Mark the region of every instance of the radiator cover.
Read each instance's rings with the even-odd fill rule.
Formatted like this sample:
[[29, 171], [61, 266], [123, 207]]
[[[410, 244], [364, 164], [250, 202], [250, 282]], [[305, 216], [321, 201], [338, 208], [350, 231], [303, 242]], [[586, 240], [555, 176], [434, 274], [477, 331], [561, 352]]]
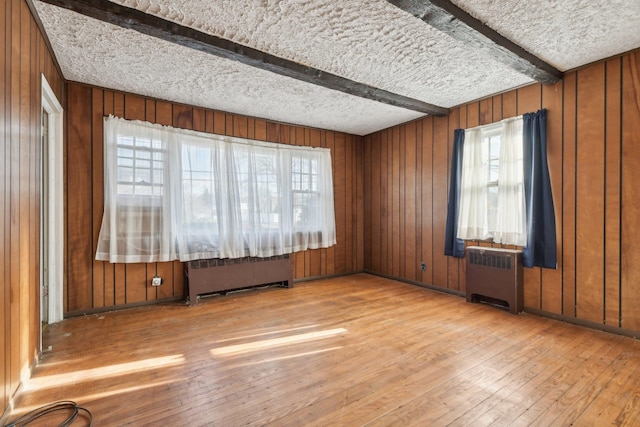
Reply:
[[190, 261], [185, 264], [185, 283], [188, 293], [188, 301], [191, 306], [198, 301], [198, 295], [210, 293], [221, 292], [261, 285], [277, 283], [284, 283], [288, 288], [293, 287], [293, 272], [292, 261], [289, 254], [265, 258], [249, 257], [234, 259], [209, 259]]
[[518, 250], [502, 249], [476, 246], [466, 247], [466, 299], [470, 302], [476, 302], [480, 301], [491, 302], [508, 308], [511, 313], [516, 314], [523, 311], [523, 279], [522, 252]]

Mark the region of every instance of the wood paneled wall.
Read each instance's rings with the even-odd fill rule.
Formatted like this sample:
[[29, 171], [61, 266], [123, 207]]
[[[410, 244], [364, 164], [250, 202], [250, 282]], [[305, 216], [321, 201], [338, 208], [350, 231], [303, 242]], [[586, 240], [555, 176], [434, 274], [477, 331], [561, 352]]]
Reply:
[[39, 350], [40, 330], [40, 294], [39, 289], [40, 255], [41, 161], [40, 125], [41, 115], [41, 73], [45, 77], [62, 103], [64, 81], [58, 71], [41, 32], [25, 0], [6, 0], [0, 6], [0, 24], [2, 35], [0, 46], [0, 155], [0, 181], [0, 308], [0, 374], [2, 385], [0, 396], [3, 412]]
[[[75, 83], [68, 83], [66, 184], [67, 188], [67, 275], [64, 312], [68, 315], [117, 306], [145, 303], [183, 296], [183, 267], [181, 263], [113, 264], [94, 260], [96, 247], [103, 211], [103, 116], [111, 114], [128, 119], [136, 119], [187, 129], [287, 144], [327, 147], [331, 149], [333, 164], [337, 235], [338, 244], [332, 248], [295, 253], [293, 263], [295, 279], [329, 276], [362, 271], [364, 266], [363, 171], [363, 138], [342, 133], [294, 126], [157, 100]], [[156, 274], [164, 278], [164, 285], [152, 288], [149, 281]]]
[[[548, 110], [548, 156], [556, 215], [559, 260], [557, 270], [534, 268], [525, 270], [525, 308], [530, 311], [619, 330], [640, 331], [640, 230], [640, 57], [640, 52], [636, 51], [568, 73], [561, 82], [552, 86], [532, 85], [461, 106], [446, 117], [430, 117], [385, 130], [365, 137], [365, 269], [379, 274], [434, 286], [458, 293], [465, 293], [465, 262], [443, 255], [450, 165], [454, 129], [474, 127], [543, 108]], [[426, 272], [420, 270], [420, 262], [427, 262]]]

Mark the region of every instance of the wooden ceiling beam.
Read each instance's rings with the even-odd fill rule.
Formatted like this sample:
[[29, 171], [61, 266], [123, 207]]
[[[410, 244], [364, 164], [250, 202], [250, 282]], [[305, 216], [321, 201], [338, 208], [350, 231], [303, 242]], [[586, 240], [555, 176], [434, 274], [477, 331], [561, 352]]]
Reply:
[[107, 0], [40, 0], [46, 3], [70, 10], [95, 19], [197, 50], [219, 57], [239, 62], [244, 64], [309, 83], [386, 104], [426, 114], [440, 116], [448, 114], [449, 109], [390, 92], [285, 59], [202, 32], [143, 12], [136, 9], [120, 5]]
[[515, 70], [543, 84], [554, 84], [562, 79], [562, 72], [527, 51], [484, 24], [448, 0], [386, 0], [390, 3], [454, 38], [469, 44]]

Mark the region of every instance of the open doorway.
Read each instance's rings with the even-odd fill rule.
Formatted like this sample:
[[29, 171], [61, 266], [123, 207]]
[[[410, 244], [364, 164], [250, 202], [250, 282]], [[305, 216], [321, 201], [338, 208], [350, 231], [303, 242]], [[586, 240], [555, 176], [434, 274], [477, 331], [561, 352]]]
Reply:
[[42, 179], [41, 204], [40, 284], [41, 320], [44, 325], [60, 321], [63, 317], [63, 252], [64, 248], [63, 231], [63, 109], [43, 74], [42, 79], [42, 106], [41, 175]]

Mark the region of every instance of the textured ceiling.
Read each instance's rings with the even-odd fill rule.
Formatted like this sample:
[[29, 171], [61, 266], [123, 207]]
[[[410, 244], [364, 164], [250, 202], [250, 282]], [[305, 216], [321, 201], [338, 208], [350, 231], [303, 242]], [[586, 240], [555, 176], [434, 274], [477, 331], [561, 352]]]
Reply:
[[[110, 0], [116, 3], [213, 35], [358, 82], [443, 107], [451, 107], [529, 83], [532, 79], [437, 30], [383, 0], [337, 2], [333, 0], [246, 1], [172, 0]], [[363, 135], [417, 118], [423, 114], [327, 89], [180, 46], [36, 1], [36, 7], [65, 76], [69, 80], [205, 107], [279, 121]], [[579, 0], [555, 2], [545, 8], [547, 1], [521, 1], [455, 0], [454, 3], [516, 43], [563, 71], [640, 46], [640, 1], [587, 2]]]
[[640, 47], [640, 0], [553, 0], [514, 0], [502, 1], [480, 0], [452, 0], [452, 2], [499, 33], [560, 70], [565, 71]]

